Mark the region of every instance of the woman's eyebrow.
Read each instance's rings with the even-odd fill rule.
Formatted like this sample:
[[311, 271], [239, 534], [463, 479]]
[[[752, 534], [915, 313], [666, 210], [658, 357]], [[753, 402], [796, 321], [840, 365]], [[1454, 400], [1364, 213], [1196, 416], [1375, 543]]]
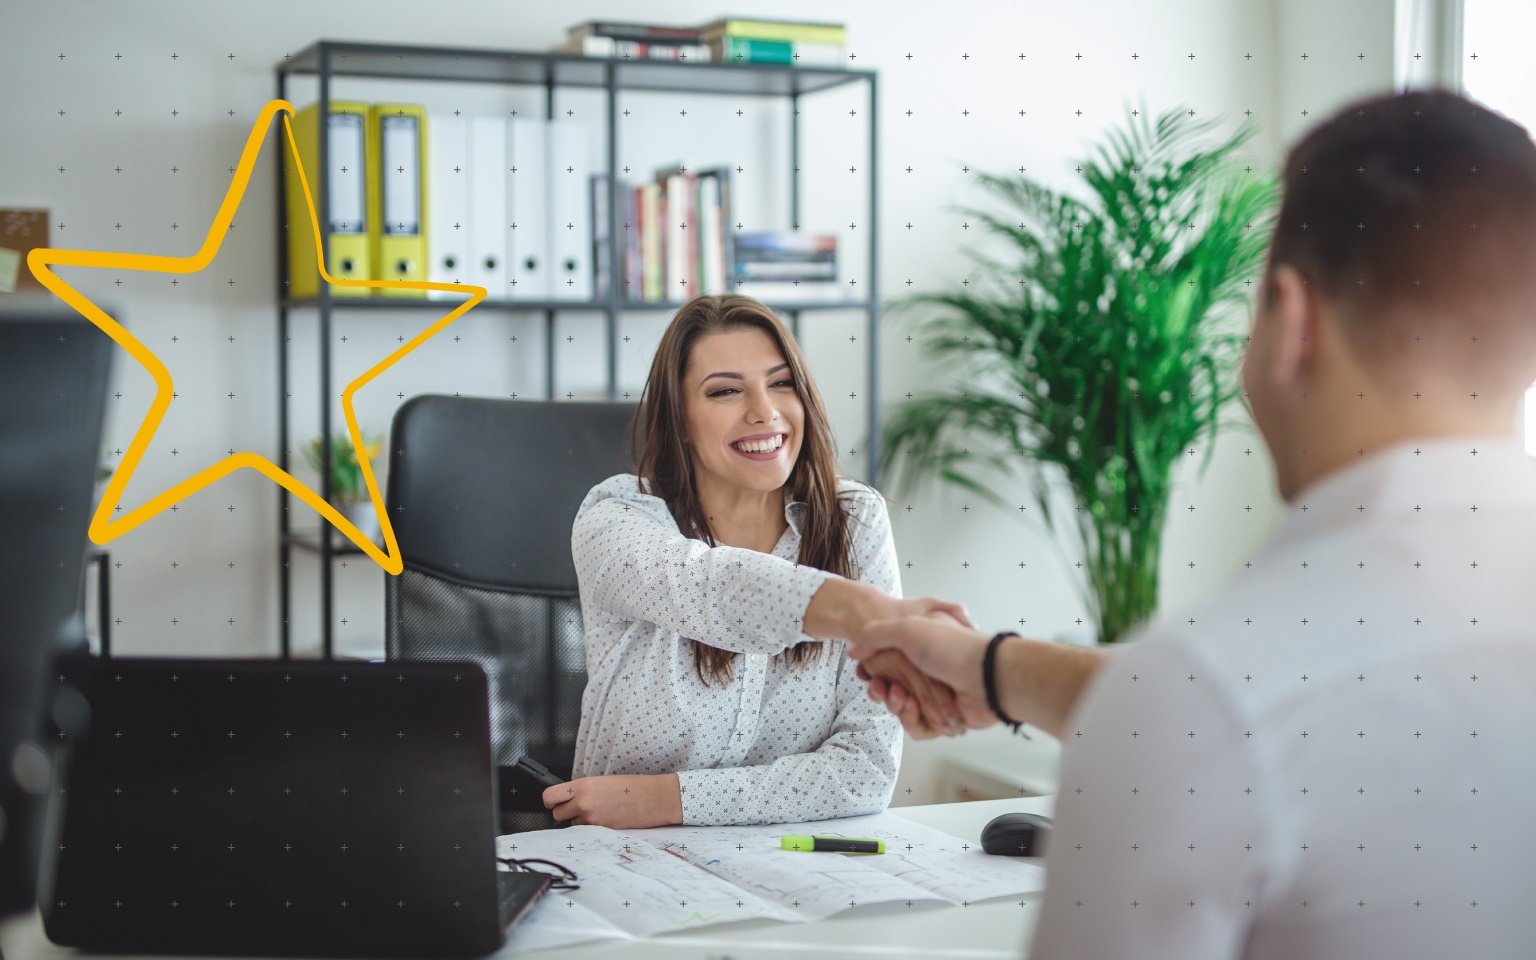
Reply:
[[[701, 384], [707, 382], [713, 378], [725, 378], [739, 380], [744, 379], [743, 375], [737, 372], [723, 371], [712, 373], [706, 376], [701, 380]], [[771, 376], [781, 371], [788, 369], [789, 365], [786, 361], [766, 371], [765, 376]]]

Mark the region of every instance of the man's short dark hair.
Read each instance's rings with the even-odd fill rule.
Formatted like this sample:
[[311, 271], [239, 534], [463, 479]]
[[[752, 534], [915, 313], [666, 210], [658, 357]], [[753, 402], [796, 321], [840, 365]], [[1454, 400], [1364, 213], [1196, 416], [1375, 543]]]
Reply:
[[1351, 332], [1376, 349], [1406, 345], [1415, 335], [1443, 333], [1443, 317], [1458, 317], [1474, 324], [1485, 307], [1509, 315], [1508, 305], [1525, 297], [1536, 315], [1536, 147], [1523, 127], [1458, 94], [1443, 90], [1424, 90], [1374, 97], [1353, 103], [1314, 128], [1288, 151], [1283, 174], [1283, 197], [1270, 252], [1270, 267], [1288, 263], [1347, 316]]

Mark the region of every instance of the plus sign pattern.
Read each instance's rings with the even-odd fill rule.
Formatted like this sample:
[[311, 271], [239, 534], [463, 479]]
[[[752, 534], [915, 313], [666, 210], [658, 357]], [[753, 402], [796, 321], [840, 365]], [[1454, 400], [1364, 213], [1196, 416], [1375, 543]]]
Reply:
[[[1157, 918], [1192, 917], [1190, 949], [1240, 949], [1230, 930], [1264, 906], [1282, 923], [1393, 933], [1396, 955], [1507, 954], [1521, 947], [1486, 943], [1484, 931], [1519, 924], [1518, 802], [1534, 788], [1517, 703], [1528, 701], [1529, 656], [1518, 653], [1530, 617], [1515, 607], [1531, 577], [1528, 484], [1518, 452], [1492, 444], [1405, 447], [1280, 514], [1280, 541], [1256, 549], [1277, 509], [1256, 439], [1220, 448], [1214, 473], [1232, 486], [1224, 495], [1187, 477], [1187, 505], [1169, 525], [1166, 590], [1180, 602], [1201, 596], [1213, 575], [1237, 579], [1210, 604], [1175, 603], [1097, 684], [1071, 729], [1040, 955], [1093, 955], [1090, 938], [1142, 931]], [[1291, 103], [1255, 79], [1281, 70], [1370, 70], [1379, 50], [1315, 52], [1294, 36], [1214, 49], [1176, 49], [1173, 40], [1092, 39], [1035, 34], [1012, 50], [997, 36], [968, 50], [911, 31], [899, 41], [856, 48], [856, 64], [882, 70], [880, 212], [888, 232], [883, 296], [962, 283], [968, 227], [930, 197], [969, 190], [977, 173], [963, 147], [989, 153], [997, 170], [1063, 175], [1076, 144], [1116, 118], [1120, 97], [1167, 98], [1150, 71], [1186, 68], [1196, 111], [1252, 118], [1268, 132], [1270, 149], [1332, 106], [1317, 80], [1315, 101]], [[60, 19], [22, 35], [58, 41], [5, 52], [30, 74], [37, 95], [10, 101], [5, 115], [46, 114], [55, 131], [6, 164], [52, 204], [55, 245], [182, 253], [187, 231], [208, 222], [246, 127], [270, 94], [268, 68], [284, 51], [260, 35], [128, 33], [121, 44]], [[147, 454], [144, 472], [160, 486], [243, 446], [274, 454], [271, 217], [260, 208], [237, 217], [224, 259], [191, 281], [125, 274], [96, 280], [95, 295], [138, 305], [137, 331], [170, 365], [199, 420], [167, 423], [167, 441]], [[122, 652], [270, 650], [273, 604], [265, 579], [276, 509], [267, 484], [234, 476], [157, 521], [161, 529], [114, 546]], [[964, 600], [990, 595], [994, 623], [1054, 636], [1080, 618], [1048, 543], [1033, 538], [1026, 514], [943, 493], [894, 510], [895, 542], [909, 583]], [[541, 395], [533, 362], [494, 363], [562, 343], [574, 384], [560, 397], [593, 397], [604, 361], [602, 339], [590, 317], [510, 326], [471, 314], [374, 393], [374, 426], [408, 395], [424, 391]], [[731, 123], [761, 121], [765, 108], [748, 98], [720, 112], [638, 99], [621, 113], [626, 136], [649, 127], [715, 141], [743, 178], [757, 175], [764, 158], [730, 149]], [[852, 401], [863, 380], [840, 346], [848, 330], [835, 320], [803, 337], [826, 352], [812, 355], [852, 464], [863, 428]], [[416, 331], [405, 311], [339, 322], [332, 343], [338, 369], [351, 369]], [[885, 354], [892, 397], [925, 388], [944, 373], [923, 366], [924, 342], [893, 323]], [[831, 137], [804, 172], [827, 177], [823, 199], [863, 192], [873, 172]], [[146, 378], [120, 376], [112, 397], [109, 463], [117, 457], [153, 392]], [[655, 343], [658, 321], [626, 318], [622, 359], [631, 393]], [[337, 604], [338, 625], [365, 625], [380, 605], [372, 563]], [[869, 226], [856, 214], [826, 224], [850, 239]], [[976, 545], [985, 535], [1019, 543], [1008, 557]], [[702, 822], [739, 815], [731, 793]], [[1110, 97], [1082, 92], [1091, 79], [1108, 75]], [[109, 863], [120, 837], [89, 852]], [[746, 190], [782, 191], [765, 175]], [[741, 705], [723, 704], [730, 733]], [[622, 158], [643, 171], [654, 157]], [[1363, 942], [1353, 955], [1383, 955]], [[866, 118], [843, 114], [850, 132]]]

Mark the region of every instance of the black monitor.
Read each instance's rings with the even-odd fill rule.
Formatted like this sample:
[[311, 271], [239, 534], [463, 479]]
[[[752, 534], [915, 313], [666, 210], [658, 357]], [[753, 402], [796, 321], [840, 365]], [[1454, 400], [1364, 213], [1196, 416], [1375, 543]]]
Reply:
[[54, 664], [62, 649], [81, 642], [82, 573], [99, 459], [112, 343], [107, 335], [77, 313], [51, 300], [0, 295], [0, 917], [33, 907], [45, 798], [52, 775], [52, 738], [45, 733], [45, 718], [55, 704]]

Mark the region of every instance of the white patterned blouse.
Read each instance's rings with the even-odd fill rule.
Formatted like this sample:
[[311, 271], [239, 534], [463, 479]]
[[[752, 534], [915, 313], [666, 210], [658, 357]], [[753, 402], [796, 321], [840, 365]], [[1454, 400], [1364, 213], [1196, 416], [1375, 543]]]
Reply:
[[[810, 598], [832, 574], [797, 563], [803, 502], [786, 503], [787, 529], [770, 554], [731, 546], [711, 546], [683, 535], [663, 500], [642, 492], [637, 476], [622, 473], [594, 486], [578, 510], [571, 543], [580, 589], [588, 676], [574, 761], [574, 776], [679, 773], [684, 824], [706, 825], [794, 822], [879, 812], [890, 801], [901, 753], [902, 731], [898, 720], [867, 697], [842, 640], [830, 641], [817, 656], [798, 665], [787, 662], [787, 648], [809, 639], [799, 627]], [[842, 479], [837, 490], [848, 514], [854, 577], [899, 597], [899, 576], [886, 503], [874, 489]], [[736, 653], [729, 682], [699, 680], [690, 638]]]

